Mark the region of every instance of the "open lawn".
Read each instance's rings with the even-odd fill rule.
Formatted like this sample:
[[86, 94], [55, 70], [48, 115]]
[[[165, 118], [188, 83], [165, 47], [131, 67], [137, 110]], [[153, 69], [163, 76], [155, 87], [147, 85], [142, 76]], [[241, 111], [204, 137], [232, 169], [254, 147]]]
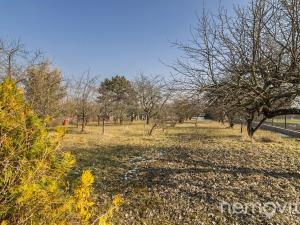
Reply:
[[136, 123], [129, 125], [107, 125], [105, 136], [101, 134], [101, 127], [96, 126], [86, 126], [86, 133], [81, 133], [79, 128], [70, 127], [62, 143], [64, 149], [69, 150], [75, 155], [77, 162], [76, 166], [70, 175], [70, 179], [78, 177], [84, 168], [90, 168], [95, 176], [95, 183], [94, 190], [97, 195], [99, 207], [105, 210], [110, 202], [113, 195], [120, 193], [124, 197], [125, 203], [114, 217], [114, 224], [232, 224], [236, 221], [240, 224], [266, 224], [270, 223], [285, 224], [297, 223], [300, 217], [289, 213], [288, 209], [272, 214], [266, 214], [255, 206], [253, 210], [248, 209], [247, 214], [234, 212], [230, 213], [227, 207], [222, 214], [220, 204], [224, 202], [241, 204], [256, 203], [278, 202], [283, 208], [285, 204], [298, 202], [300, 187], [300, 142], [295, 139], [290, 139], [264, 131], [258, 131], [252, 143], [245, 134], [240, 134], [239, 127], [229, 129], [219, 123], [208, 121], [201, 121], [196, 128], [192, 121], [165, 130], [155, 130], [153, 136], [148, 136], [147, 132], [150, 128], [141, 123]]

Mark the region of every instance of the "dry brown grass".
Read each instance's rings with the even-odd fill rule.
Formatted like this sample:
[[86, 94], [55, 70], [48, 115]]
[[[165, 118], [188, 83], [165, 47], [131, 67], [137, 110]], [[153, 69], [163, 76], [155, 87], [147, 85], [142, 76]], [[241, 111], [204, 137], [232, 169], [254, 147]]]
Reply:
[[[106, 127], [106, 135], [101, 135], [101, 128], [97, 126], [87, 126], [86, 132], [82, 133], [74, 127], [70, 128], [63, 142], [63, 148], [72, 151], [77, 160], [77, 165], [69, 178], [77, 177], [84, 168], [90, 168], [94, 173], [96, 182], [95, 189], [100, 203], [109, 202], [112, 196], [118, 193], [123, 195], [125, 203], [115, 220], [116, 224], [231, 224], [235, 222], [242, 224], [289, 224], [297, 222], [298, 216], [285, 213], [277, 213], [271, 219], [260, 213], [237, 214], [221, 213], [219, 205], [221, 201], [246, 203], [253, 202], [294, 202], [299, 198], [298, 194], [300, 187], [300, 146], [297, 140], [283, 137], [269, 132], [259, 131], [256, 135], [255, 139], [252, 143], [245, 134], [240, 134], [239, 127], [235, 129], [228, 129], [216, 122], [202, 121], [197, 127], [191, 122], [178, 125], [174, 128], [168, 128], [165, 132], [156, 129], [153, 136], [145, 135], [150, 128], [141, 123], [119, 126], [110, 125]], [[105, 204], [98, 206], [105, 209]]]

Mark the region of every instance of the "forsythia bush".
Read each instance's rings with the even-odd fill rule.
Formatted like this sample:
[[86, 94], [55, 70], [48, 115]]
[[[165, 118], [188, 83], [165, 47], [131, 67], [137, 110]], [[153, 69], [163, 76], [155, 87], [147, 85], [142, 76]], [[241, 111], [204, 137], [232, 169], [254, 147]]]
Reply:
[[70, 190], [64, 177], [76, 162], [70, 153], [58, 151], [59, 141], [63, 134], [63, 130], [58, 130], [55, 134], [47, 132], [42, 122], [28, 106], [25, 102], [23, 94], [13, 81], [6, 79], [0, 85], [0, 224], [90, 224], [97, 219], [92, 196], [92, 186], [94, 178], [89, 170], [84, 171], [81, 178], [80, 183], [74, 191]]
[[111, 222], [113, 215], [114, 211], [117, 211], [122, 204], [123, 204], [123, 200], [120, 195], [116, 195], [112, 203], [114, 203], [113, 204], [107, 212], [99, 218], [99, 222], [98, 225], [109, 225], [113, 224]]
[[81, 220], [84, 224], [88, 224], [89, 221], [92, 215], [92, 208], [94, 204], [91, 200], [91, 187], [94, 181], [94, 178], [89, 170], [85, 171], [84, 171], [81, 177], [81, 185], [75, 190], [76, 204], [76, 208], [80, 214]]

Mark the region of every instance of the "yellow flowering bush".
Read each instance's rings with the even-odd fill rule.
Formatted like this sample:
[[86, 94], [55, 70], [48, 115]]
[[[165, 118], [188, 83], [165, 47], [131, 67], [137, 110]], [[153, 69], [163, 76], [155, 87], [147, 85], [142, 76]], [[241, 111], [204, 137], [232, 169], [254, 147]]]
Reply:
[[76, 205], [76, 209], [77, 209], [83, 224], [89, 224], [90, 219], [92, 216], [92, 208], [94, 204], [94, 203], [91, 198], [92, 185], [94, 181], [94, 178], [90, 170], [85, 170], [87, 171], [84, 171], [81, 177], [81, 183], [77, 189], [75, 191]]
[[29, 108], [24, 99], [23, 93], [12, 80], [6, 79], [0, 85], [0, 225], [11, 224], [91, 224], [91, 221], [97, 218], [92, 195], [92, 187], [94, 178], [90, 170], [84, 171], [81, 177], [81, 181], [74, 191], [69, 190], [69, 186], [65, 180], [66, 175], [75, 163], [73, 156], [68, 152], [61, 152], [58, 146], [64, 130], [59, 128], [55, 134], [48, 133], [43, 124], [44, 122], [39, 119], [33, 111]]
[[114, 212], [118, 210], [120, 206], [124, 203], [123, 200], [120, 195], [116, 195], [113, 200], [112, 205], [106, 213], [99, 218], [99, 221], [98, 225], [109, 225], [113, 224], [111, 222], [113, 215]]

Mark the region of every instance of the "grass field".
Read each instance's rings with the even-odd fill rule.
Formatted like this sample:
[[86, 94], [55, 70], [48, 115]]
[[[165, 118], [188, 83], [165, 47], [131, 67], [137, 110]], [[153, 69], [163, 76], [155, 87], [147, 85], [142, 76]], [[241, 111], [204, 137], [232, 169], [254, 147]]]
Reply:
[[299, 200], [300, 182], [300, 141], [259, 130], [255, 136], [255, 140], [251, 142], [245, 134], [240, 134], [239, 127], [232, 130], [215, 122], [205, 121], [198, 123], [197, 127], [191, 122], [178, 125], [174, 128], [169, 128], [165, 131], [157, 129], [151, 137], [147, 135], [148, 127], [141, 123], [136, 123], [129, 125], [107, 125], [106, 135], [101, 135], [101, 128], [97, 126], [87, 126], [85, 134], [78, 129], [70, 127], [62, 144], [64, 149], [69, 150], [75, 155], [77, 162], [76, 167], [70, 175], [70, 180], [79, 176], [83, 168], [90, 168], [95, 176], [95, 191], [99, 206], [103, 211], [107, 208], [112, 196], [119, 193], [123, 196], [125, 203], [114, 217], [114, 224], [232, 224], [236, 222], [240, 224], [288, 224], [297, 223], [299, 216], [291, 214], [286, 211], [278, 212], [271, 216], [255, 210], [249, 210], [247, 214], [226, 211], [222, 214], [219, 206], [221, 202], [245, 204], [255, 202], [263, 203], [267, 202], [294, 203]]

